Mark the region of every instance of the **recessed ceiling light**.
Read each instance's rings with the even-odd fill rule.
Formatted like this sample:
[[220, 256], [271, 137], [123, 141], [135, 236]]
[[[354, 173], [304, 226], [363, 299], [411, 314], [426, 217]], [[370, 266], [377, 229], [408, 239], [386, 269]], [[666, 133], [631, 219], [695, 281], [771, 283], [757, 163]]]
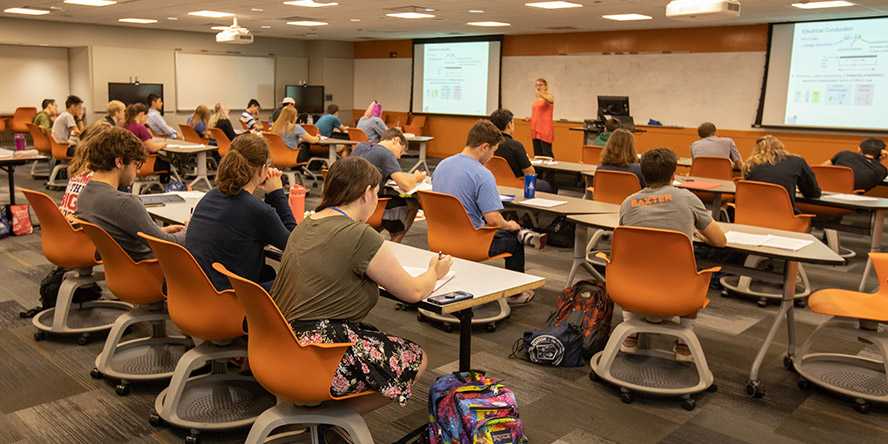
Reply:
[[575, 8], [582, 7], [582, 4], [575, 3], [567, 1], [541, 1], [539, 2], [533, 2], [525, 3], [525, 6], [546, 9], [556, 9]]
[[432, 8], [424, 8], [424, 11], [429, 12], [433, 12], [436, 10]]
[[415, 19], [430, 18], [434, 18], [436, 15], [431, 14], [416, 12], [398, 12], [396, 13], [387, 13], [386, 16], [391, 17], [407, 19]]
[[118, 22], [138, 24], [148, 24], [157, 23], [156, 19], [133, 18], [121, 18], [123, 19], [118, 19]]
[[220, 18], [231, 17], [235, 14], [224, 12], [205, 10], [201, 10], [199, 11], [193, 11], [188, 13], [188, 15], [195, 16], [213, 18]]
[[802, 9], [811, 9], [832, 8], [854, 6], [856, 4], [848, 1], [840, 0], [836, 1], [812, 1], [796, 3], [793, 3], [792, 6]]
[[179, 19], [176, 17], [167, 17], [166, 20], [172, 21], [176, 21]]
[[310, 27], [317, 26], [323, 26], [329, 23], [321, 21], [305, 20], [300, 20], [296, 21], [290, 21], [286, 22], [287, 25], [302, 26]]
[[472, 26], [487, 27], [506, 27], [511, 25], [508, 23], [492, 21], [481, 21], [479, 22], [469, 22], [466, 24]]
[[610, 20], [619, 21], [626, 21], [649, 20], [653, 18], [650, 16], [639, 14], [631, 13], [629, 14], [602, 15], [602, 18]]
[[118, 1], [106, 0], [65, 0], [64, 3], [68, 4], [88, 6], [102, 7], [116, 4]]
[[481, 14], [485, 12], [484, 10], [476, 9], [472, 9], [467, 11], [470, 13], [479, 14]]
[[271, 26], [269, 25], [262, 25], [261, 28], [264, 29], [271, 29]]
[[264, 9], [260, 8], [251, 8], [251, 12], [264, 12]]
[[335, 2], [320, 3], [313, 0], [294, 0], [282, 2], [286, 5], [316, 8], [322, 7], [337, 6], [339, 3]]
[[358, 18], [353, 18], [348, 20], [351, 22], [359, 22], [362, 20]]
[[49, 10], [36, 9], [24, 7], [15, 7], [13, 8], [8, 8], [3, 11], [6, 13], [14, 14], [33, 15], [33, 16], [50, 14]]
[[213, 26], [209, 29], [219, 31], [227, 30], [228, 28], [228, 26]]

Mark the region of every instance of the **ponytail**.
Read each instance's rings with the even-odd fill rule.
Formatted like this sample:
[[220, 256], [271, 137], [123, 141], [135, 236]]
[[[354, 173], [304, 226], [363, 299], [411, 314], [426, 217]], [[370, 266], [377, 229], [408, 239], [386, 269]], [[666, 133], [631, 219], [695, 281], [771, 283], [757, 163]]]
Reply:
[[264, 167], [269, 157], [268, 146], [262, 137], [251, 134], [244, 134], [237, 137], [232, 143], [231, 148], [219, 164], [216, 180], [216, 187], [224, 194], [232, 197], [237, 195], [252, 179], [260, 168]]

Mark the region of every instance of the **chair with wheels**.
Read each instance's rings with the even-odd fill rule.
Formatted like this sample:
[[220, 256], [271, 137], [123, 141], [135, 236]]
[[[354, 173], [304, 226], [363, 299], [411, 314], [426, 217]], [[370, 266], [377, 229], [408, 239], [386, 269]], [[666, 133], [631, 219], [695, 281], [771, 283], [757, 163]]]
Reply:
[[288, 179], [290, 187], [296, 183], [296, 177], [298, 173], [301, 179], [305, 174], [310, 177], [312, 181], [312, 188], [319, 180], [317, 176], [307, 168], [308, 162], [298, 163], [300, 149], [294, 150], [288, 147], [281, 136], [272, 132], [265, 131], [261, 134], [268, 144], [269, 148], [269, 155], [273, 166], [281, 170]]
[[426, 116], [422, 115], [413, 115], [410, 119], [409, 123], [405, 125], [403, 129], [404, 133], [411, 134], [415, 136], [422, 136], [425, 128], [426, 120]]
[[498, 156], [493, 156], [484, 166], [493, 173], [498, 186], [505, 186], [519, 188], [524, 188], [524, 179], [515, 177], [511, 168], [505, 158]]
[[[847, 194], [863, 194], [865, 190], [854, 190], [854, 174], [852, 169], [844, 166], [822, 165], [812, 165], [811, 168], [815, 175], [819, 186], [823, 191]], [[798, 203], [801, 212], [813, 214], [817, 217], [812, 221], [817, 224], [823, 221], [840, 221], [842, 217], [853, 213], [853, 211], [844, 209], [813, 204]], [[838, 230], [831, 228], [823, 227], [828, 246], [843, 258], [852, 258], [857, 254], [852, 250], [841, 247]]]
[[[814, 216], [810, 214], [795, 214], [787, 190], [779, 185], [763, 182], [741, 180], [736, 183], [735, 208], [735, 223], [770, 228], [780, 230], [806, 233], [810, 231], [811, 220]], [[783, 300], [782, 283], [761, 288], [753, 282], [751, 276], [731, 276], [721, 277], [720, 283], [724, 289], [721, 295], [739, 294], [756, 298], [759, 306], [765, 307], [769, 300]], [[804, 299], [811, 294], [811, 286], [804, 268], [800, 263], [799, 270], [800, 287], [798, 284], [795, 296], [797, 306], [804, 306]], [[765, 257], [749, 255], [743, 266], [750, 268], [757, 268], [765, 261]]]
[[[497, 229], [492, 227], [482, 227], [476, 230], [464, 208], [457, 198], [449, 194], [427, 191], [418, 191], [418, 197], [420, 205], [424, 212], [428, 228], [427, 238], [430, 251], [436, 251], [463, 259], [479, 262], [510, 257], [509, 252], [490, 257], [488, 253]], [[474, 309], [473, 325], [484, 325], [490, 331], [495, 331], [497, 322], [510, 316], [512, 310], [504, 298], [494, 302], [482, 305]], [[421, 321], [427, 318], [443, 323], [446, 330], [450, 331], [461, 322], [455, 316], [435, 313], [419, 308], [417, 317]]]
[[38, 112], [36, 107], [18, 107], [9, 121], [9, 128], [13, 133], [28, 134], [31, 132], [26, 124], [32, 123]]
[[378, 231], [382, 231], [382, 226], [383, 216], [387, 205], [392, 198], [379, 198], [376, 208], [367, 221], [367, 224], [373, 228]]
[[[809, 310], [819, 314], [832, 316], [831, 320], [821, 323], [800, 348], [797, 357], [791, 362], [800, 376], [799, 387], [805, 389], [812, 383], [826, 390], [855, 399], [854, 407], [861, 413], [868, 413], [871, 402], [888, 403], [888, 336], [883, 332], [879, 333], [879, 323], [888, 323], [888, 253], [869, 253], [879, 281], [879, 290], [873, 294], [837, 289], [826, 289], [815, 291], [809, 298]], [[810, 353], [813, 346], [823, 331], [833, 330], [829, 343], [833, 344], [837, 334], [851, 341], [858, 341], [866, 344], [877, 353], [877, 357], [865, 356], [853, 350], [848, 353], [824, 352]]]
[[166, 170], [160, 171], [154, 171], [157, 160], [157, 154], [148, 154], [142, 165], [137, 172], [137, 175], [132, 184], [131, 193], [138, 196], [144, 192], [149, 192], [153, 189], [158, 189], [161, 193], [165, 190], [160, 180], [160, 175], [169, 174], [171, 172]]
[[347, 132], [349, 137], [349, 140], [353, 141], [362, 142], [367, 142], [369, 139], [365, 132], [359, 128], [349, 127], [351, 128], [347, 128]]
[[57, 143], [50, 134], [47, 138], [50, 144], [52, 158], [54, 165], [51, 171], [45, 186], [50, 189], [64, 189], [67, 185], [67, 180], [59, 180], [58, 177], [63, 171], [67, 173], [68, 163], [71, 159], [68, 155], [68, 143]]
[[288, 425], [301, 425], [310, 427], [313, 443], [319, 442], [318, 425], [333, 425], [347, 432], [352, 443], [359, 444], [372, 444], [373, 440], [365, 421], [361, 415], [338, 401], [369, 395], [375, 392], [368, 391], [337, 398], [330, 394], [331, 381], [345, 352], [352, 344], [348, 343], [300, 345], [289, 325], [269, 294], [259, 285], [235, 275], [217, 262], [212, 267], [229, 278], [239, 301], [244, 307], [249, 327], [248, 344], [247, 348], [251, 370], [257, 381], [277, 398], [277, 404], [260, 415], [254, 423], [245, 441], [246, 444], [262, 444], [275, 430]]
[[[34, 148], [42, 155], [52, 158], [52, 147], [50, 143], [50, 136], [40, 127], [31, 123], [27, 123], [26, 126], [28, 127], [33, 143]], [[48, 177], [48, 171], [37, 172], [37, 167], [43, 161], [37, 160], [33, 162], [30, 173], [31, 177], [35, 179]]]
[[[716, 179], [729, 181], [733, 180], [733, 164], [731, 160], [726, 158], [702, 156], [694, 158], [690, 171], [690, 176]], [[708, 191], [690, 190], [701, 199], [708, 208], [711, 204], [716, 197], [716, 194]], [[733, 200], [731, 197], [718, 195], [723, 205]], [[727, 220], [727, 214], [723, 207], [721, 210], [723, 220]]]
[[[157, 396], [151, 418], [152, 424], [159, 425], [166, 423], [190, 430], [190, 441], [197, 442], [199, 431], [208, 430], [216, 431], [250, 426], [257, 416], [275, 405], [275, 399], [251, 377], [239, 372], [240, 368], [228, 370], [229, 360], [247, 357], [247, 346], [243, 331], [244, 309], [237, 300], [233, 290], [218, 292], [194, 258], [183, 246], [140, 233], [154, 251], [164, 275], [167, 287], [167, 301], [170, 317], [179, 329], [198, 344], [179, 359], [169, 385]], [[209, 372], [193, 375], [195, 371], [204, 368], [209, 363]]]
[[[614, 328], [604, 350], [592, 356], [590, 379], [600, 378], [607, 382], [621, 387], [621, 396], [624, 402], [633, 402], [633, 392], [664, 396], [682, 396], [684, 409], [692, 410], [695, 406], [694, 394], [714, 389], [714, 378], [709, 368], [701, 345], [689, 320], [708, 305], [707, 294], [712, 273], [719, 271], [718, 267], [697, 271], [692, 243], [684, 233], [667, 230], [622, 226], [614, 229], [612, 253], [607, 265], [607, 293], [624, 311], [624, 321]], [[671, 336], [680, 340], [688, 347], [693, 364], [675, 361], [670, 351], [640, 347], [637, 353], [622, 353], [620, 348], [626, 338], [634, 334]], [[650, 339], [640, 337], [638, 342], [641, 346]], [[648, 254], [636, 254], [645, 249]]]
[[227, 136], [224, 131], [218, 128], [210, 128], [209, 130], [217, 144], [217, 151], [221, 159], [227, 154], [230, 149], [231, 144], [231, 140]]
[[[144, 260], [136, 263], [105, 230], [98, 226], [81, 220], [77, 220], [96, 247], [102, 258], [106, 276], [106, 284], [115, 296], [135, 306], [131, 312], [118, 316], [95, 363], [91, 376], [97, 379], [108, 377], [120, 380], [114, 391], [122, 397], [128, 394], [130, 381], [156, 381], [170, 378], [177, 363], [186, 350], [194, 345], [187, 337], [168, 335], [166, 323], [170, 318], [165, 306], [163, 290], [163, 276], [157, 259]], [[126, 340], [122, 339], [127, 330], [141, 324], [148, 324], [152, 330], [149, 336]]]
[[47, 334], [60, 335], [78, 335], [78, 343], [84, 345], [88, 342], [90, 334], [110, 330], [115, 319], [133, 308], [129, 303], [104, 299], [80, 303], [74, 301], [74, 294], [78, 288], [88, 286], [104, 280], [104, 273], [93, 270], [100, 262], [96, 260], [95, 246], [82, 230], [71, 225], [48, 195], [28, 189], [20, 188], [39, 219], [41, 228], [40, 234], [43, 253], [49, 262], [58, 267], [70, 270], [65, 275], [58, 291], [55, 307], [44, 309], [33, 317], [32, 323], [36, 329], [35, 340], [45, 339]]
[[604, 147], [597, 146], [591, 145], [584, 145], [582, 148], [581, 159], [581, 163], [588, 164], [597, 165], [601, 163], [601, 155], [603, 151]]

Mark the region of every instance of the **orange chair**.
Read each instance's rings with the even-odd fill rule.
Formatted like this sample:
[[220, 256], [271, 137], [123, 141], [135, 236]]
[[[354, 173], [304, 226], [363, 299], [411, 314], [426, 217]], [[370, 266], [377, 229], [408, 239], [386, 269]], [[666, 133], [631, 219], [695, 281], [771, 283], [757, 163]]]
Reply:
[[100, 264], [96, 259], [96, 249], [92, 242], [80, 228], [74, 228], [62, 214], [52, 199], [46, 194], [24, 188], [20, 188], [39, 219], [41, 228], [40, 234], [43, 253], [47, 260], [58, 267], [73, 270], [65, 274], [57, 295], [55, 307], [45, 309], [33, 317], [32, 322], [36, 329], [34, 337], [39, 341], [45, 339], [48, 333], [53, 334], [78, 335], [78, 343], [85, 346], [91, 333], [110, 330], [115, 318], [133, 307], [129, 304], [117, 301], [102, 300], [73, 304], [74, 293], [79, 288], [104, 280], [104, 272], [94, 272], [94, 267]]
[[67, 186], [67, 181], [58, 181], [58, 175], [63, 171], [67, 171], [68, 163], [70, 159], [67, 153], [68, 147], [67, 143], [57, 143], [52, 136], [47, 136], [50, 144], [52, 157], [54, 164], [45, 186], [51, 189], [63, 189]]
[[366, 142], [369, 140], [365, 132], [359, 128], [350, 128], [352, 127], [346, 129], [350, 140], [360, 142]]
[[0, 115], [0, 133], [5, 132], [7, 128], [8, 124], [7, 123], [10, 118], [11, 120], [11, 116]]
[[367, 224], [373, 228], [378, 231], [382, 231], [382, 223], [384, 212], [388, 203], [392, 199], [388, 198], [379, 198], [376, 208], [367, 221]]
[[32, 123], [38, 112], [36, 107], [18, 107], [15, 111], [10, 121], [10, 129], [15, 133], [19, 133], [28, 134], [29, 132], [28, 123]]
[[163, 190], [163, 186], [160, 181], [160, 175], [165, 174], [170, 174], [169, 170], [155, 171], [155, 167], [157, 159], [157, 154], [149, 154], [137, 172], [137, 176], [132, 185], [131, 192], [135, 195], [140, 195], [146, 188], [150, 191], [151, 187], [159, 188], [162, 193]]
[[[735, 208], [735, 223], [803, 233], [809, 231], [811, 222], [814, 216], [810, 214], [795, 214], [789, 195], [783, 186], [770, 183], [744, 180], [736, 181]], [[748, 276], [724, 276], [719, 281], [725, 289], [722, 294], [726, 296], [733, 293], [757, 297], [759, 306], [765, 307], [769, 300], [783, 300], [783, 289], [752, 289], [752, 279]], [[796, 291], [795, 298], [802, 299], [810, 295], [811, 289], [804, 267], [799, 265], [799, 276], [802, 282], [802, 287]], [[755, 268], [766, 259], [760, 256], [750, 255], [746, 260], [744, 267]], [[804, 301], [796, 301], [801, 305]]]
[[422, 115], [415, 115], [410, 119], [410, 123], [403, 128], [403, 132], [412, 134], [416, 136], [422, 136], [425, 128], [426, 120], [426, 116]]
[[296, 184], [296, 173], [307, 174], [312, 178], [314, 184], [318, 180], [315, 174], [310, 171], [306, 168], [308, 162], [299, 163], [298, 160], [300, 149], [294, 150], [288, 147], [280, 135], [265, 130], [262, 135], [268, 143], [270, 158], [273, 166], [284, 172], [288, 179], [290, 185]]
[[[729, 181], [733, 180], [733, 164], [730, 159], [715, 157], [709, 157], [704, 156], [693, 159], [690, 171], [690, 176], [716, 179]], [[715, 197], [714, 193], [706, 191], [690, 190], [696, 195], [709, 207]], [[728, 196], [721, 196], [721, 200], [723, 204], [733, 200], [733, 198]]]
[[[719, 267], [697, 271], [692, 243], [683, 233], [667, 230], [622, 226], [614, 229], [611, 259], [600, 253], [601, 257], [607, 261], [607, 292], [614, 302], [623, 308], [624, 320], [613, 330], [605, 348], [591, 359], [592, 375], [621, 387], [623, 402], [632, 402], [632, 391], [667, 396], [682, 396], [684, 409], [691, 410], [696, 406], [692, 395], [708, 389], [714, 381], [700, 343], [689, 320], [708, 305], [707, 294], [712, 273], [719, 271]], [[627, 337], [635, 334], [654, 334], [672, 336], [681, 340], [690, 349], [695, 368], [673, 363], [669, 352], [644, 348], [631, 359], [619, 355], [621, 345]], [[657, 377], [651, 380], [641, 375], [647, 367], [656, 368]], [[654, 318], [665, 321], [657, 323], [648, 322], [645, 318]], [[663, 288], [669, 288], [669, 297], [663, 297]], [[679, 322], [672, 322], [678, 316]], [[693, 381], [684, 384], [680, 381]], [[621, 362], [615, 365], [618, 358]]]
[[[221, 430], [244, 427], [252, 424], [257, 416], [274, 405], [274, 397], [268, 393], [251, 377], [227, 370], [227, 362], [234, 358], [247, 358], [247, 345], [243, 338], [244, 307], [238, 302], [233, 290], [217, 291], [203, 270], [194, 258], [183, 246], [139, 233], [149, 244], [157, 257], [167, 285], [167, 303], [170, 317], [179, 329], [188, 336], [200, 340], [200, 345], [186, 352], [178, 361], [169, 386], [158, 395], [155, 401], [155, 410], [150, 417], [152, 424], [159, 425], [165, 422], [190, 430], [195, 443], [199, 435], [197, 430]], [[210, 373], [192, 376], [194, 371], [210, 363]]]
[[523, 178], [518, 178], [514, 176], [513, 172], [506, 159], [499, 156], [493, 156], [485, 165], [487, 169], [492, 172], [496, 180], [497, 186], [506, 186], [524, 189], [524, 182]]
[[231, 144], [231, 140], [227, 136], [224, 131], [218, 128], [210, 128], [209, 130], [212, 135], [214, 140], [216, 141], [218, 153], [220, 157], [224, 157], [230, 149]]
[[212, 268], [228, 277], [239, 301], [244, 307], [249, 327], [248, 346], [249, 363], [253, 374], [259, 383], [278, 398], [277, 405], [267, 410], [258, 417], [245, 440], [246, 444], [263, 444], [274, 430], [284, 426], [297, 424], [310, 426], [313, 443], [318, 441], [317, 425], [334, 425], [346, 431], [351, 441], [357, 444], [372, 444], [373, 440], [365, 421], [360, 415], [343, 404], [334, 402], [370, 395], [374, 392], [367, 391], [337, 398], [330, 394], [331, 381], [345, 352], [353, 344], [345, 343], [300, 345], [286, 320], [268, 293], [260, 286], [232, 273], [219, 263], [214, 263]]
[[[852, 169], [844, 166], [822, 165], [812, 165], [811, 168], [815, 175], [818, 184], [823, 191], [847, 194], [863, 194], [865, 190], [854, 190], [854, 174]], [[799, 209], [805, 213], [815, 214], [818, 218], [839, 219], [854, 212], [845, 209], [823, 206], [814, 204], [798, 203]], [[824, 228], [828, 246], [844, 258], [852, 258], [857, 254], [852, 250], [840, 247], [839, 235], [837, 230], [829, 228]]]
[[[888, 338], [878, 332], [878, 323], [888, 323], [888, 253], [874, 252], [869, 254], [879, 281], [877, 293], [866, 293], [837, 289], [825, 289], [814, 292], [809, 299], [809, 309], [816, 313], [834, 317], [820, 324], [799, 349], [793, 364], [800, 376], [799, 387], [804, 389], [811, 383], [832, 392], [853, 398], [855, 402], [854, 406], [861, 414], [869, 411], [870, 402], [888, 403], [888, 395], [883, 389], [888, 383], [884, 364], [888, 361]], [[876, 359], [858, 354], [859, 344], [846, 353], [825, 352], [809, 353], [820, 333], [830, 329], [830, 344], [838, 344], [862, 342], [870, 345], [881, 357]], [[836, 334], [842, 334], [845, 342], [836, 342]]]
[[581, 163], [588, 164], [592, 164], [596, 165], [601, 163], [601, 155], [604, 147], [588, 145], [584, 145], [582, 148], [582, 152]]
[[[28, 127], [33, 143], [34, 148], [41, 154], [51, 158], [52, 155], [52, 147], [50, 142], [50, 138], [42, 128], [29, 122], [25, 125]], [[39, 178], [48, 177], [48, 173], [38, 174], [37, 171], [37, 166], [42, 161], [34, 161], [30, 173], [33, 179]]]
[[[464, 208], [457, 198], [448, 194], [429, 191], [417, 191], [419, 202], [424, 212], [428, 229], [427, 238], [430, 251], [437, 251], [462, 259], [479, 262], [510, 257], [510, 253], [504, 253], [491, 257], [488, 253], [497, 229], [492, 227], [482, 227], [476, 230]], [[471, 320], [473, 325], [486, 325], [489, 331], [495, 330], [497, 322], [509, 316], [511, 310], [505, 299], [499, 299], [496, 304], [500, 310], [493, 315], [477, 316]], [[419, 308], [419, 314], [423, 317], [429, 318], [442, 322], [449, 329], [459, 324], [459, 319], [450, 315], [441, 315]]]
[[[95, 360], [95, 368], [90, 372], [93, 378], [111, 377], [120, 380], [114, 391], [121, 396], [129, 394], [129, 381], [150, 381], [170, 378], [179, 359], [193, 344], [190, 339], [180, 336], [168, 336], [165, 323], [170, 320], [164, 304], [163, 276], [157, 259], [151, 259], [135, 262], [102, 227], [80, 220], [76, 220], [95, 245], [103, 260], [107, 286], [117, 298], [136, 306], [131, 312], [119, 316], [111, 329], [101, 352]], [[149, 323], [152, 331], [151, 336], [123, 341], [123, 336], [127, 329], [142, 323]]]
[[314, 125], [312, 124], [301, 124], [302, 128], [309, 134], [316, 137], [320, 135], [319, 129]]
[[195, 129], [189, 125], [179, 124], [180, 133], [184, 141], [191, 143], [198, 144], [204, 144], [204, 145], [208, 143], [208, 139], [199, 135]]
[[620, 205], [629, 196], [641, 190], [640, 182], [638, 178], [634, 173], [622, 171], [612, 171], [599, 169], [595, 173], [593, 180], [593, 187], [586, 190], [593, 194], [593, 200]]

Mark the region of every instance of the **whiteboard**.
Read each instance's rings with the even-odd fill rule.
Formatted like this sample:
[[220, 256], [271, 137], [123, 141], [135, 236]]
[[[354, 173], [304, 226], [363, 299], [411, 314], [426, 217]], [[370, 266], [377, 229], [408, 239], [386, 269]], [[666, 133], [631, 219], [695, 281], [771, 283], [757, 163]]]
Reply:
[[412, 58], [387, 58], [383, 59], [354, 59], [354, 98], [353, 105], [355, 110], [365, 110], [372, 100], [376, 100], [381, 103], [384, 111], [408, 112], [410, 104], [411, 82]]
[[750, 127], [754, 121], [763, 77], [765, 52], [738, 52], [734, 53], [692, 53], [605, 55], [600, 54], [557, 56], [519, 56], [503, 58], [503, 106], [510, 109], [518, 116], [529, 116], [534, 97], [533, 81], [538, 77], [546, 78], [555, 97], [554, 118], [578, 121], [597, 117], [597, 95], [630, 96], [630, 110], [636, 123], [645, 123], [652, 118], [665, 124], [694, 127], [705, 121], [711, 121], [723, 128], [742, 129]]
[[193, 110], [201, 104], [211, 107], [217, 102], [222, 102], [231, 109], [243, 109], [251, 99], [255, 98], [264, 106], [270, 108], [275, 102], [275, 58], [270, 56], [266, 57], [186, 53], [177, 51], [175, 55], [176, 75], [176, 109], [181, 110]]

